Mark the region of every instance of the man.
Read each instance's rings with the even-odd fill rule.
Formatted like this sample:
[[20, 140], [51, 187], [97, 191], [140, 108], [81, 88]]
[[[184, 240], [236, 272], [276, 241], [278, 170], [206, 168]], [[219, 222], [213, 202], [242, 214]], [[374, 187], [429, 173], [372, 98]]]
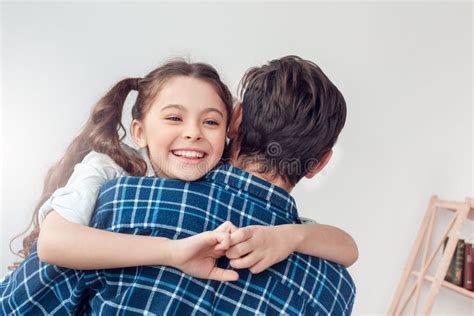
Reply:
[[[345, 122], [346, 108], [343, 96], [315, 64], [295, 56], [289, 56], [249, 70], [242, 80], [242, 102], [234, 111], [229, 132], [231, 140], [229, 164], [222, 164], [199, 181], [193, 182], [153, 178], [125, 177], [111, 181], [103, 187], [91, 226], [118, 232], [148, 235], [179, 239], [213, 228], [228, 220], [238, 227], [249, 227], [245, 231], [251, 235], [251, 227], [300, 223], [294, 200], [289, 193], [301, 178], [315, 176], [331, 158], [332, 149]], [[239, 269], [239, 279], [234, 282], [221, 282], [193, 278], [174, 268], [163, 266], [147, 266], [119, 269], [81, 271], [65, 269], [41, 263], [34, 252], [12, 277], [10, 282], [0, 285], [0, 300], [4, 313], [59, 314], [79, 313], [84, 314], [197, 314], [201, 315], [234, 313], [239, 314], [350, 314], [355, 296], [355, 287], [350, 276], [342, 266], [318, 258], [295, 253], [263, 272], [240, 268], [248, 266], [248, 259], [239, 259], [239, 252], [245, 253], [245, 249], [231, 248], [226, 255], [218, 260], [218, 267]]]

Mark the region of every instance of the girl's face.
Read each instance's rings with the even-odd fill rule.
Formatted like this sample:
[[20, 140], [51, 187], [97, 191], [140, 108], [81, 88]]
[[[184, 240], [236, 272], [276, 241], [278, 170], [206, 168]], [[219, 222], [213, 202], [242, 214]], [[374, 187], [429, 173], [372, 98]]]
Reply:
[[223, 102], [212, 86], [203, 80], [184, 76], [177, 76], [167, 81], [162, 87], [152, 105], [142, 121], [134, 120], [132, 124], [132, 132], [135, 140], [140, 147], [148, 146], [149, 155], [153, 167], [158, 176], [168, 178], [174, 178], [189, 181], [197, 180], [218, 164], [223, 153], [226, 137], [226, 129], [227, 115], [226, 108]]

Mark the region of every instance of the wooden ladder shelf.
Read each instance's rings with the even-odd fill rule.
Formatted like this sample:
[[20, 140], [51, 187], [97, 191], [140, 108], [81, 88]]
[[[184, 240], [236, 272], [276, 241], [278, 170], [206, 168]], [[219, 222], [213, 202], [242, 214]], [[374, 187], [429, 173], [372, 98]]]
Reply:
[[[422, 308], [422, 315], [430, 315], [435, 299], [441, 287], [449, 289], [458, 293], [474, 299], [474, 293], [451, 283], [444, 281], [444, 279], [455, 251], [459, 236], [460, 231], [466, 219], [474, 219], [474, 206], [473, 202], [470, 198], [466, 198], [464, 202], [457, 202], [440, 200], [437, 196], [433, 196], [430, 201], [428, 208], [426, 212], [401, 279], [394, 296], [389, 310], [388, 315], [402, 315], [410, 301], [414, 298], [413, 311], [412, 315], [418, 315], [418, 307], [420, 300], [420, 290], [423, 282], [427, 282], [431, 283], [424, 306]], [[436, 245], [432, 253], [429, 256], [428, 251], [431, 244], [433, 228], [435, 222], [437, 209], [446, 209], [454, 212], [454, 215], [441, 239]], [[427, 275], [430, 266], [436, 255], [441, 249], [446, 237], [450, 237], [434, 276]], [[417, 272], [414, 268], [418, 256], [423, 243], [423, 250], [420, 269]], [[408, 291], [407, 286], [410, 276], [414, 276], [416, 280], [415, 284]], [[402, 303], [402, 296], [406, 297]]]

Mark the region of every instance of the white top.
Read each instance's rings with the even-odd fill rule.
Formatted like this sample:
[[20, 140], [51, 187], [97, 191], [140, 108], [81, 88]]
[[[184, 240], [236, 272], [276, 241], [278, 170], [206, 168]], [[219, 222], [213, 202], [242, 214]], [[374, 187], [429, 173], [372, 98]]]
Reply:
[[[68, 221], [88, 226], [93, 213], [100, 189], [104, 183], [118, 177], [128, 175], [112, 158], [105, 154], [91, 151], [81, 162], [75, 165], [74, 170], [66, 185], [62, 188], [58, 188], [46, 202], [41, 207], [38, 214], [40, 226], [47, 215], [53, 209]], [[147, 171], [146, 176], [154, 177], [155, 173], [149, 160], [146, 148], [137, 150], [123, 144], [123, 148], [130, 154], [135, 155], [145, 160], [147, 167]]]

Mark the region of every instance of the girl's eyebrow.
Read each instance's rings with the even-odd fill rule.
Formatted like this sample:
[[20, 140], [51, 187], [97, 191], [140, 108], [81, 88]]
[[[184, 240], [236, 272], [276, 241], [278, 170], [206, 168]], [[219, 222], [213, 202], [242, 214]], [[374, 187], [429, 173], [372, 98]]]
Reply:
[[[183, 105], [177, 104], [169, 104], [161, 109], [160, 112], [161, 112], [167, 109], [174, 108], [187, 112], [187, 110]], [[219, 114], [222, 118], [224, 118], [224, 114], [219, 110], [213, 107], [209, 107], [200, 112], [202, 113], [215, 112]]]
[[207, 108], [202, 111], [202, 113], [215, 112], [219, 114], [223, 119], [224, 117], [223, 113], [219, 110], [215, 108], [211, 107]]
[[179, 104], [170, 104], [166, 106], [161, 109], [160, 112], [161, 112], [167, 109], [172, 108], [176, 108], [183, 111], [186, 111], [186, 108], [183, 106]]

